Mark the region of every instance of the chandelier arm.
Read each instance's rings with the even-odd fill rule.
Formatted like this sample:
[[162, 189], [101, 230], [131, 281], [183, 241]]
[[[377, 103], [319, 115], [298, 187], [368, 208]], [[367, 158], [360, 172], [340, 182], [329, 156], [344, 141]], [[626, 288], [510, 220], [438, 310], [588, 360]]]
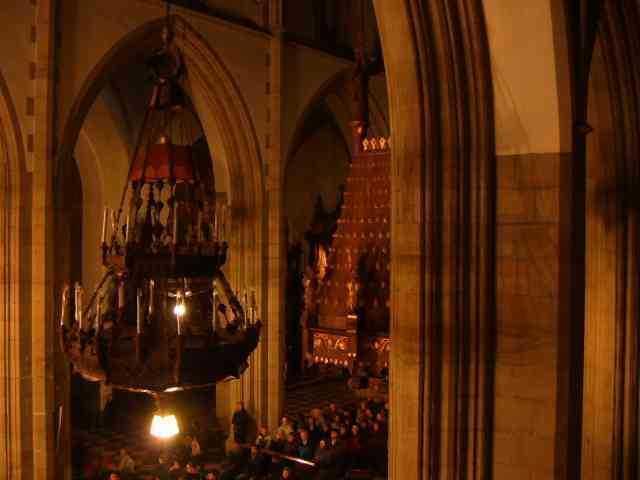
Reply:
[[[153, 136], [149, 135], [146, 139], [146, 153], [143, 160], [142, 169], [140, 177], [140, 194], [142, 191], [142, 189], [146, 179], [146, 170], [148, 165], [149, 155], [150, 149], [152, 144]], [[142, 135], [143, 131], [141, 131], [141, 137]], [[135, 157], [134, 160], [135, 162]]]
[[98, 293], [106, 281], [110, 276], [115, 275], [114, 271], [110, 268], [103, 276], [101, 280], [92, 295], [89, 301], [87, 306], [83, 312], [83, 317], [87, 315], [91, 309], [95, 301], [98, 296]]
[[234, 293], [232, 288], [222, 271], [218, 271], [218, 272], [214, 274], [214, 280], [218, 281], [222, 288], [222, 290], [227, 299], [232, 310], [234, 314], [240, 321], [240, 325], [243, 326], [245, 325], [245, 313], [243, 308], [240, 302]]
[[189, 296], [195, 296], [204, 294], [209, 295], [211, 291], [210, 289], [204, 289], [196, 291], [191, 291], [191, 295]]
[[[169, 394], [186, 391], [199, 390], [214, 387], [221, 382], [208, 382], [210, 383], [194, 384], [187, 384], [176, 386], [170, 384], [160, 389], [154, 389], [115, 383], [111, 383], [110, 386], [115, 389], [135, 393], [147, 394], [154, 398], [154, 399]], [[230, 377], [229, 380], [235, 379], [234, 377]]]
[[[128, 189], [128, 185], [142, 141], [143, 135], [147, 125], [152, 108], [151, 107], [152, 100], [151, 99], [145, 113], [145, 114], [133, 153], [132, 159], [130, 163], [126, 180], [119, 204], [119, 206], [116, 218], [116, 229], [113, 231], [116, 232], [120, 224], [120, 220], [126, 195]], [[155, 87], [152, 95], [152, 99], [156, 95]]]

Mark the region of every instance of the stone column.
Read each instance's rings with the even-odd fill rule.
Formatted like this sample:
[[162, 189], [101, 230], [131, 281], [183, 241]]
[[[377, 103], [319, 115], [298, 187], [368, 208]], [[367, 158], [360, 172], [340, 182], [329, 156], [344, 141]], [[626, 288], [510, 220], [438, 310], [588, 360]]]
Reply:
[[29, 367], [24, 360], [29, 355], [28, 330], [24, 328], [28, 317], [23, 318], [28, 310], [21, 301], [21, 276], [22, 233], [20, 225], [22, 219], [21, 210], [21, 163], [18, 130], [15, 120], [15, 112], [3, 79], [0, 74], [0, 198], [2, 202], [0, 208], [0, 413], [0, 463], [0, 478], [21, 478], [29, 473], [29, 467], [23, 464], [23, 457], [28, 454], [28, 443], [24, 442], [28, 433], [29, 406], [28, 385], [21, 380], [28, 374]]
[[417, 1], [374, 0], [374, 4], [385, 60], [391, 116], [391, 255], [392, 261], [390, 386], [389, 479], [492, 478], [491, 472], [492, 358], [495, 315], [494, 233], [495, 223], [495, 159], [490, 64], [481, 4], [473, 0]]
[[56, 453], [55, 449], [54, 348], [54, 338], [55, 322], [53, 316], [53, 225], [52, 184], [54, 168], [53, 135], [54, 48], [55, 0], [40, 0], [37, 5], [36, 18], [37, 43], [36, 49], [35, 120], [32, 196], [31, 250], [32, 286], [31, 296], [32, 308], [31, 326], [32, 370], [31, 384], [33, 403], [33, 458], [34, 478], [45, 479], [55, 479], [54, 461]]
[[267, 88], [268, 99], [268, 126], [266, 178], [268, 215], [267, 280], [268, 285], [266, 342], [268, 351], [267, 356], [267, 397], [268, 401], [266, 419], [270, 428], [274, 428], [277, 424], [283, 408], [284, 392], [283, 368], [284, 364], [284, 330], [285, 252], [285, 242], [283, 214], [283, 197], [284, 165], [281, 140], [283, 71], [283, 21], [282, 0], [270, 0], [270, 27], [273, 34], [268, 64], [269, 72], [269, 82]]
[[583, 401], [580, 478], [587, 480], [606, 478], [629, 479], [639, 476], [639, 381], [638, 372], [640, 332], [638, 289], [640, 281], [639, 261], [640, 227], [637, 198], [639, 173], [638, 160], [640, 153], [640, 98], [637, 53], [627, 46], [636, 43], [640, 10], [636, 2], [605, 2], [589, 70], [587, 106], [588, 125], [594, 130], [587, 136], [586, 155], [586, 234], [585, 249], [586, 277], [584, 335], [584, 378], [581, 395]]

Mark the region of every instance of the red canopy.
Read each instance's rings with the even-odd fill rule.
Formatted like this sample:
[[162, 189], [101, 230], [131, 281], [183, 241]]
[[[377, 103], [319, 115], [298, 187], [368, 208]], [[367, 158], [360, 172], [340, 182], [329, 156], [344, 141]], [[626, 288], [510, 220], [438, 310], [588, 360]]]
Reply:
[[194, 181], [194, 165], [193, 150], [191, 146], [187, 145], [173, 145], [169, 143], [158, 143], [151, 146], [137, 155], [129, 177], [129, 181], [139, 181], [144, 177], [144, 182], [152, 182], [172, 179], [185, 182]]

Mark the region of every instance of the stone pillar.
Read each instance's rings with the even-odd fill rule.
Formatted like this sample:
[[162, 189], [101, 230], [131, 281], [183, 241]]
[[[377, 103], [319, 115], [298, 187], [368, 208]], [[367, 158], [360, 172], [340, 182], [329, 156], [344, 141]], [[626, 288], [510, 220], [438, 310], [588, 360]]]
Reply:
[[586, 233], [585, 249], [586, 277], [584, 343], [584, 368], [581, 452], [581, 478], [587, 480], [606, 478], [631, 479], [639, 476], [639, 380], [638, 373], [640, 330], [638, 290], [640, 275], [638, 258], [640, 233], [637, 198], [639, 175], [638, 160], [640, 153], [640, 100], [637, 74], [636, 53], [627, 46], [636, 41], [640, 10], [635, 2], [605, 2], [589, 70], [587, 106], [588, 124], [594, 130], [587, 136], [586, 155]]
[[28, 438], [30, 397], [28, 383], [21, 381], [29, 373], [29, 366], [25, 360], [29, 356], [28, 331], [25, 327], [28, 319], [28, 310], [21, 300], [21, 278], [23, 274], [21, 263], [23, 232], [20, 225], [23, 220], [21, 213], [22, 206], [21, 164], [24, 160], [19, 153], [21, 149], [17, 126], [15, 122], [15, 111], [9, 97], [3, 78], [0, 74], [0, 198], [2, 202], [0, 206], [0, 410], [0, 449], [3, 453], [0, 457], [0, 477], [11, 479], [30, 475], [28, 466], [23, 462], [23, 458], [28, 457]]
[[267, 285], [268, 285], [266, 342], [268, 351], [267, 358], [267, 404], [266, 420], [270, 428], [274, 428], [277, 424], [283, 408], [284, 392], [283, 368], [285, 359], [284, 342], [285, 333], [284, 329], [285, 321], [284, 299], [285, 283], [285, 246], [286, 238], [284, 234], [283, 205], [284, 161], [281, 141], [283, 70], [283, 0], [270, 0], [270, 25], [273, 35], [271, 42], [269, 58], [268, 108], [269, 112], [267, 118], [269, 118], [266, 163], [267, 204], [268, 208]]
[[32, 373], [31, 379], [33, 416], [33, 457], [34, 479], [55, 479], [55, 446], [54, 351], [54, 332], [56, 323], [53, 317], [53, 220], [52, 189], [54, 166], [53, 137], [54, 48], [55, 0], [40, 0], [37, 6], [36, 21], [37, 40], [36, 49], [35, 120], [32, 196], [31, 251], [32, 287], [31, 295], [32, 311], [31, 323]]
[[491, 471], [492, 361], [495, 314], [494, 232], [495, 224], [495, 161], [490, 62], [481, 4], [468, 0], [449, 0], [442, 2], [403, 1], [375, 0], [374, 4], [384, 54], [390, 104], [391, 131], [391, 304], [390, 407], [392, 412], [389, 436], [389, 479], [492, 478]]

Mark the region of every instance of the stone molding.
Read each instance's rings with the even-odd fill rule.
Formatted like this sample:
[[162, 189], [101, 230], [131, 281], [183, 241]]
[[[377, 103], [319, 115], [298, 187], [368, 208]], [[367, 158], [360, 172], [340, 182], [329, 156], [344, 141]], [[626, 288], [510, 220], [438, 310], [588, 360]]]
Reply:
[[0, 351], [2, 356], [0, 360], [0, 426], [2, 430], [0, 434], [0, 478], [19, 478], [29, 470], [23, 463], [27, 450], [24, 439], [28, 438], [26, 418], [30, 416], [30, 412], [25, 409], [29, 404], [23, 401], [26, 394], [22, 378], [29, 373], [23, 363], [23, 358], [28, 355], [29, 347], [22, 328], [23, 294], [21, 287], [24, 275], [20, 260], [22, 253], [21, 233], [25, 219], [21, 213], [23, 191], [22, 187], [25, 165], [25, 160], [18, 118], [4, 79], [0, 72], [0, 191], [2, 195], [2, 205], [0, 209], [0, 326]]

